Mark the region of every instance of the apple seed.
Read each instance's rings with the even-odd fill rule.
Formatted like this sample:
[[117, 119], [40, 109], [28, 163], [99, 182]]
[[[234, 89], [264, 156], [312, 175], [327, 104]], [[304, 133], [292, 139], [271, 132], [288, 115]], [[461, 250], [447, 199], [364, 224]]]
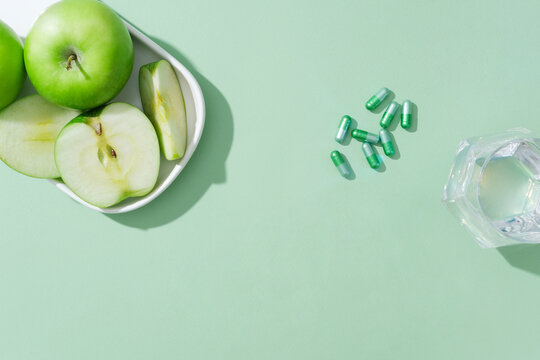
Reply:
[[97, 135], [100, 136], [102, 135], [102, 127], [101, 122], [93, 122], [92, 126], [94, 129]]

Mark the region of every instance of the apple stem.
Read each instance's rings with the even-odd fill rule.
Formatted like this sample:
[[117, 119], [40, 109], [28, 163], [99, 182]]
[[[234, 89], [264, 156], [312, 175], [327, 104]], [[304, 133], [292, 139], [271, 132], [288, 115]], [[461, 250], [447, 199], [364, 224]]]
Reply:
[[71, 67], [71, 62], [77, 60], [77, 56], [75, 54], [71, 54], [68, 58], [67, 63], [66, 70], [70, 70], [72, 66]]
[[111, 148], [111, 156], [114, 158], [118, 157], [117, 156], [115, 150]]

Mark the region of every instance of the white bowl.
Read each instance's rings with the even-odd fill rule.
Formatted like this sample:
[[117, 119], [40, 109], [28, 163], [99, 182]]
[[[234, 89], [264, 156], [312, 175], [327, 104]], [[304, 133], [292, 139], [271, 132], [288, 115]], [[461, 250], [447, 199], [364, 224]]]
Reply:
[[184, 96], [187, 116], [188, 134], [188, 139], [186, 152], [183, 158], [175, 161], [168, 161], [162, 155], [158, 179], [155, 187], [147, 196], [129, 198], [114, 206], [107, 208], [99, 208], [84, 201], [75, 194], [60, 180], [49, 180], [57, 188], [79, 203], [91, 209], [104, 213], [116, 214], [128, 212], [139, 208], [149, 203], [166, 190], [183, 170], [198, 145], [203, 131], [205, 119], [205, 107], [203, 95], [200, 86], [194, 77], [180, 62], [145, 35], [130, 24], [124, 20], [133, 40], [135, 59], [132, 73], [125, 87], [112, 101], [126, 102], [142, 109], [138, 87], [138, 73], [141, 66], [157, 60], [164, 59], [170, 62], [177, 74]]

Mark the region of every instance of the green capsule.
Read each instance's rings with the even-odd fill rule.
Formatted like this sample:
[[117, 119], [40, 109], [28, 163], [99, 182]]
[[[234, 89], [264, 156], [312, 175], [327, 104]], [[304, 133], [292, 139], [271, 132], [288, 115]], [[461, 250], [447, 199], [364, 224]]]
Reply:
[[394, 153], [395, 153], [391, 135], [390, 134], [386, 129], [381, 129], [380, 132], [380, 137], [383, 149], [385, 154], [390, 157], [394, 155]]
[[339, 125], [338, 131], [336, 135], [335, 140], [339, 143], [343, 143], [350, 125], [351, 123], [351, 117], [347, 115], [346, 115], [342, 117], [342, 118]]
[[331, 159], [341, 175], [346, 178], [350, 178], [352, 174], [352, 169], [351, 169], [349, 164], [345, 161], [342, 155], [339, 151], [332, 151], [330, 155]]
[[397, 102], [393, 101], [387, 108], [384, 113], [382, 117], [380, 122], [380, 126], [383, 128], [387, 128], [392, 122], [400, 106]]
[[389, 92], [390, 92], [388, 88], [384, 87], [381, 89], [367, 101], [365, 106], [368, 110], [372, 111], [378, 107], [384, 99], [388, 96]]
[[376, 145], [379, 141], [379, 135], [367, 132], [367, 131], [362, 130], [358, 129], [354, 129], [351, 134], [353, 138], [354, 138], [359, 141], [372, 143]]
[[413, 106], [412, 102], [409, 100], [405, 100], [402, 105], [401, 124], [402, 128], [407, 129], [409, 129], [411, 125], [412, 120]]
[[363, 143], [362, 148], [366, 158], [371, 168], [375, 169], [379, 168], [380, 164], [380, 162], [377, 155], [374, 151], [371, 144], [366, 142], [367, 143]]

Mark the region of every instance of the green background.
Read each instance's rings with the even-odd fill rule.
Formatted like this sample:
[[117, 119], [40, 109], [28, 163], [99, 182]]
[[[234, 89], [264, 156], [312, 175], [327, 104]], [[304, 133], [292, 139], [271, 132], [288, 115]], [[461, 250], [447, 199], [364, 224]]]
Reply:
[[[47, 182], [24, 177], [2, 165], [0, 169], [1, 200], [0, 219], [0, 358], [5, 359], [452, 359], [531, 359], [540, 357], [540, 247], [522, 246], [483, 251], [439, 201], [459, 140], [523, 125], [540, 135], [537, 105], [540, 92], [539, 1], [240, 1], [107, 0], [112, 7], [180, 59], [199, 80], [207, 101], [207, 122], [200, 145], [182, 175], [160, 198], [136, 212], [110, 217], [79, 206]], [[333, 141], [340, 116], [350, 113], [361, 127], [375, 132], [380, 116], [364, 110], [365, 100], [383, 85], [392, 89], [398, 102], [409, 98], [418, 105], [415, 131], [393, 130], [400, 159], [385, 159], [383, 171], [369, 169], [356, 140], [344, 147]], [[351, 182], [340, 177], [328, 156], [335, 148], [345, 153], [357, 176]]]

